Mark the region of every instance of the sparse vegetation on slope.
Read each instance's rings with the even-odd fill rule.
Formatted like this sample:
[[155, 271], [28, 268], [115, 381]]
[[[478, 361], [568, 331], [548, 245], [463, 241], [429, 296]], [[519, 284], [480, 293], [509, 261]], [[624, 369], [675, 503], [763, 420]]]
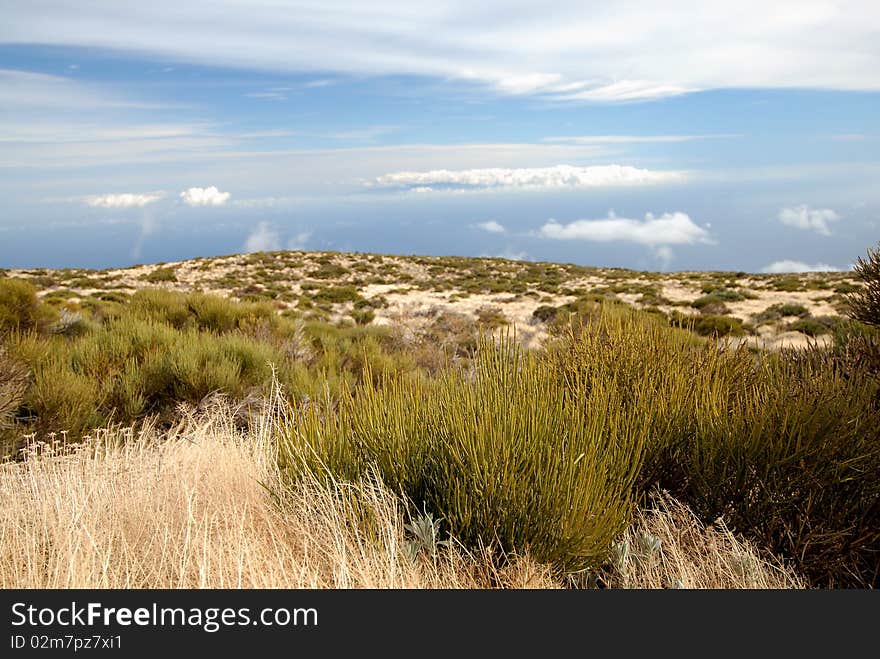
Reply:
[[[119, 442], [126, 434], [177, 437], [185, 410], [210, 408], [219, 393], [236, 408], [224, 418], [218, 454], [257, 432], [274, 443], [270, 471], [275, 497], [355, 536], [328, 542], [364, 553], [363, 538], [386, 538], [389, 542], [363, 565], [380, 572], [346, 579], [353, 585], [391, 585], [384, 569], [423, 585], [577, 584], [735, 585], [877, 586], [880, 565], [880, 330], [859, 309], [880, 284], [864, 263], [858, 287], [840, 273], [763, 277], [741, 273], [642, 273], [512, 261], [272, 252], [111, 272], [22, 270], [0, 278], [0, 438], [7, 461], [2, 474], [35, 478], [36, 469], [100, 469], [101, 460], [153, 461], [160, 448], [136, 439], [131, 450]], [[106, 583], [192, 584], [188, 571], [142, 574], [131, 562]], [[213, 521], [196, 530], [217, 537], [223, 557], [244, 549]], [[94, 566], [68, 557], [73, 583], [95, 584]], [[763, 351], [761, 341], [798, 335], [806, 348]], [[343, 512], [305, 506], [303, 495], [346, 506]], [[687, 527], [659, 551], [648, 541], [683, 525]], [[14, 524], [13, 515], [42, 515], [34, 498], [2, 523]], [[49, 576], [26, 576], [7, 565], [13, 580], [46, 584]], [[273, 516], [281, 531], [268, 542], [292, 542], [284, 522]], [[687, 556], [685, 545], [705, 548], [706, 564]], [[341, 585], [334, 578], [311, 576], [302, 583]], [[311, 575], [291, 553], [278, 560]], [[221, 568], [203, 583], [231, 583]], [[266, 403], [273, 382], [285, 396]], [[123, 551], [120, 546], [108, 530], [108, 552]], [[116, 429], [96, 441], [93, 428], [102, 428]], [[413, 308], [403, 304], [413, 294], [423, 296]], [[167, 564], [191, 560], [171, 552]], [[392, 507], [374, 511], [377, 496]], [[270, 569], [264, 585], [283, 576]], [[172, 504], [154, 513], [174, 516]], [[848, 308], [857, 318], [834, 315]]]

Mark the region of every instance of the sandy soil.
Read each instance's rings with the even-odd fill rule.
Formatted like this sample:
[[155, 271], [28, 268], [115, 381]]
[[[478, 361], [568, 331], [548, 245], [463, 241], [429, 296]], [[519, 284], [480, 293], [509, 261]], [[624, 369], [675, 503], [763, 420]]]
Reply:
[[[304, 280], [311, 280], [316, 267], [329, 263], [344, 268], [348, 273], [332, 279], [321, 279], [319, 283], [336, 286], [354, 285], [365, 299], [384, 297], [388, 306], [376, 309], [373, 324], [402, 324], [416, 330], [436, 313], [449, 312], [475, 317], [485, 307], [500, 311], [526, 347], [539, 346], [547, 336], [545, 326], [531, 315], [541, 305], [559, 306], [577, 298], [566, 291], [615, 287], [619, 299], [638, 308], [642, 295], [639, 287], [650, 286], [673, 304], [659, 306], [665, 313], [699, 314], [689, 304], [701, 296], [702, 280], [711, 281], [723, 277], [755, 298], [726, 303], [730, 315], [748, 324], [755, 324], [755, 315], [775, 304], [802, 304], [812, 316], [839, 316], [840, 296], [833, 296], [833, 288], [790, 292], [768, 290], [769, 275], [743, 275], [737, 278], [729, 273], [632, 273], [591, 269], [554, 264], [540, 264], [543, 269], [556, 268], [565, 283], [558, 292], [549, 293], [533, 280], [522, 280], [530, 286], [528, 292], [467, 293], [459, 287], [439, 286], [467, 276], [469, 267], [486, 272], [496, 268], [499, 278], [524, 269], [531, 264], [504, 260], [458, 259], [449, 267], [449, 260], [412, 257], [354, 254], [287, 252], [268, 255], [239, 255], [98, 271], [46, 271], [9, 270], [7, 275], [29, 278], [43, 275], [64, 280], [41, 290], [41, 296], [59, 289], [71, 289], [71, 300], [111, 289], [129, 293], [148, 286], [183, 291], [203, 290], [232, 297], [247, 285], [259, 290], [268, 285], [288, 294], [273, 301], [280, 310], [296, 306]], [[770, 349], [827, 342], [827, 337], [812, 338], [786, 329], [791, 318], [757, 327], [743, 342]], [[850, 273], [814, 273], [796, 276], [803, 282], [853, 282]], [[143, 278], [160, 268], [172, 268], [177, 281], [152, 283]], [[351, 302], [331, 306], [331, 320], [340, 320], [353, 312]], [[82, 279], [100, 282], [98, 286], [82, 286]], [[385, 279], [384, 283], [370, 283], [370, 279]]]

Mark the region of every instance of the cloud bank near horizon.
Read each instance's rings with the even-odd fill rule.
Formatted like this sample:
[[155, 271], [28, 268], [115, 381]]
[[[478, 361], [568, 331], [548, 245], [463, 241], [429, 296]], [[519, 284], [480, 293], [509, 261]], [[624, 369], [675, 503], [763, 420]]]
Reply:
[[771, 263], [762, 269], [762, 273], [773, 274], [794, 274], [812, 272], [838, 272], [843, 269], [824, 263], [809, 264], [805, 262], [796, 260], [785, 259]]
[[629, 242], [654, 247], [674, 245], [711, 244], [712, 240], [708, 231], [694, 223], [688, 214], [681, 212], [665, 213], [658, 217], [648, 212], [643, 220], [620, 217], [611, 212], [606, 218], [596, 219], [581, 219], [565, 224], [552, 219], [543, 225], [538, 232], [539, 237], [556, 240], [603, 242]]
[[648, 170], [630, 166], [613, 164], [582, 167], [568, 165], [534, 168], [487, 168], [460, 170], [441, 169], [421, 172], [405, 171], [386, 174], [378, 177], [369, 183], [369, 187], [393, 189], [409, 189], [422, 192], [449, 190], [536, 189], [592, 188], [649, 185], [680, 182], [686, 179], [684, 172]]
[[116, 209], [138, 207], [143, 207], [161, 200], [165, 196], [165, 192], [154, 192], [150, 193], [113, 193], [101, 195], [88, 196], [84, 198], [85, 203], [91, 207], [112, 209]]

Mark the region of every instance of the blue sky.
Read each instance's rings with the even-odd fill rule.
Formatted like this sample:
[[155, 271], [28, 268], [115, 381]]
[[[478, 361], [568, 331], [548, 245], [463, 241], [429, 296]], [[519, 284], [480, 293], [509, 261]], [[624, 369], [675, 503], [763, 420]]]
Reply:
[[352, 2], [80, 2], [0, 0], [0, 263], [0, 267], [107, 267], [265, 249], [305, 249], [417, 254], [485, 255], [650, 269], [722, 269], [760, 271], [846, 268], [880, 237], [880, 10], [871, 2], [702, 3], [698, 13], [691, 3], [626, 3], [557, 2], [550, 8], [523, 2], [356, 3]]

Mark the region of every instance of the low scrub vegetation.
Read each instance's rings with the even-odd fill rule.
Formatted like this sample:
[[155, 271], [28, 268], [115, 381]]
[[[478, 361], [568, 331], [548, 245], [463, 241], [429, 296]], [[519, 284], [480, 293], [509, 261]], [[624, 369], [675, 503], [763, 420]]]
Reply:
[[[310, 273], [294, 290], [273, 280], [288, 265], [284, 252], [242, 256], [239, 262], [258, 267], [257, 282], [221, 275], [239, 300], [154, 287], [130, 292], [107, 290], [109, 279], [83, 272], [76, 277], [104, 283], [96, 293], [61, 287], [40, 297], [33, 283], [17, 277], [0, 277], [0, 490], [9, 504], [0, 517], [1, 583], [47, 587], [308, 586], [848, 587], [880, 585], [880, 327], [876, 251], [856, 267], [861, 284], [844, 292], [851, 319], [814, 315], [793, 301], [770, 305], [750, 320], [827, 339], [804, 348], [769, 352], [738, 346], [737, 338], [755, 330], [727, 312], [751, 296], [739, 286], [744, 274], [680, 275], [704, 295], [664, 299], [654, 277], [607, 269], [602, 286], [572, 284], [569, 277], [599, 272], [568, 266], [498, 262], [498, 278], [484, 262], [468, 286], [459, 258], [387, 263], [377, 256], [354, 263], [335, 254], [295, 261]], [[532, 300], [530, 329], [549, 336], [539, 349], [525, 350], [501, 304], [480, 300], [466, 314], [439, 307], [417, 313], [411, 326], [371, 324], [394, 291], [364, 292], [356, 282], [380, 271], [418, 290], [417, 266], [433, 271], [443, 296], [486, 295], [501, 291]], [[774, 290], [827, 290], [835, 283], [793, 276], [764, 278], [761, 285]], [[147, 541], [136, 532], [147, 518], [160, 521], [162, 533]], [[190, 280], [181, 265], [156, 269]], [[102, 492], [112, 506], [85, 506]], [[628, 298], [659, 304], [635, 310]], [[173, 465], [151, 480], [158, 463]]]
[[626, 525], [633, 504], [658, 486], [689, 505], [705, 524], [720, 518], [771, 555], [780, 556], [816, 585], [874, 585], [880, 556], [880, 447], [877, 382], [859, 373], [855, 365], [818, 350], [756, 357], [746, 349], [733, 350], [717, 343], [700, 344], [651, 317], [611, 307], [586, 319], [540, 357], [522, 354], [508, 344], [482, 343], [475, 367], [431, 380], [392, 377], [358, 391], [345, 391], [338, 401], [319, 402], [291, 415], [283, 446], [285, 467], [294, 481], [306, 474], [341, 480], [358, 478], [375, 468], [391, 488], [442, 520], [443, 529], [466, 544], [497, 543], [499, 552], [523, 551], [563, 572], [596, 568], [609, 558], [612, 538]]

